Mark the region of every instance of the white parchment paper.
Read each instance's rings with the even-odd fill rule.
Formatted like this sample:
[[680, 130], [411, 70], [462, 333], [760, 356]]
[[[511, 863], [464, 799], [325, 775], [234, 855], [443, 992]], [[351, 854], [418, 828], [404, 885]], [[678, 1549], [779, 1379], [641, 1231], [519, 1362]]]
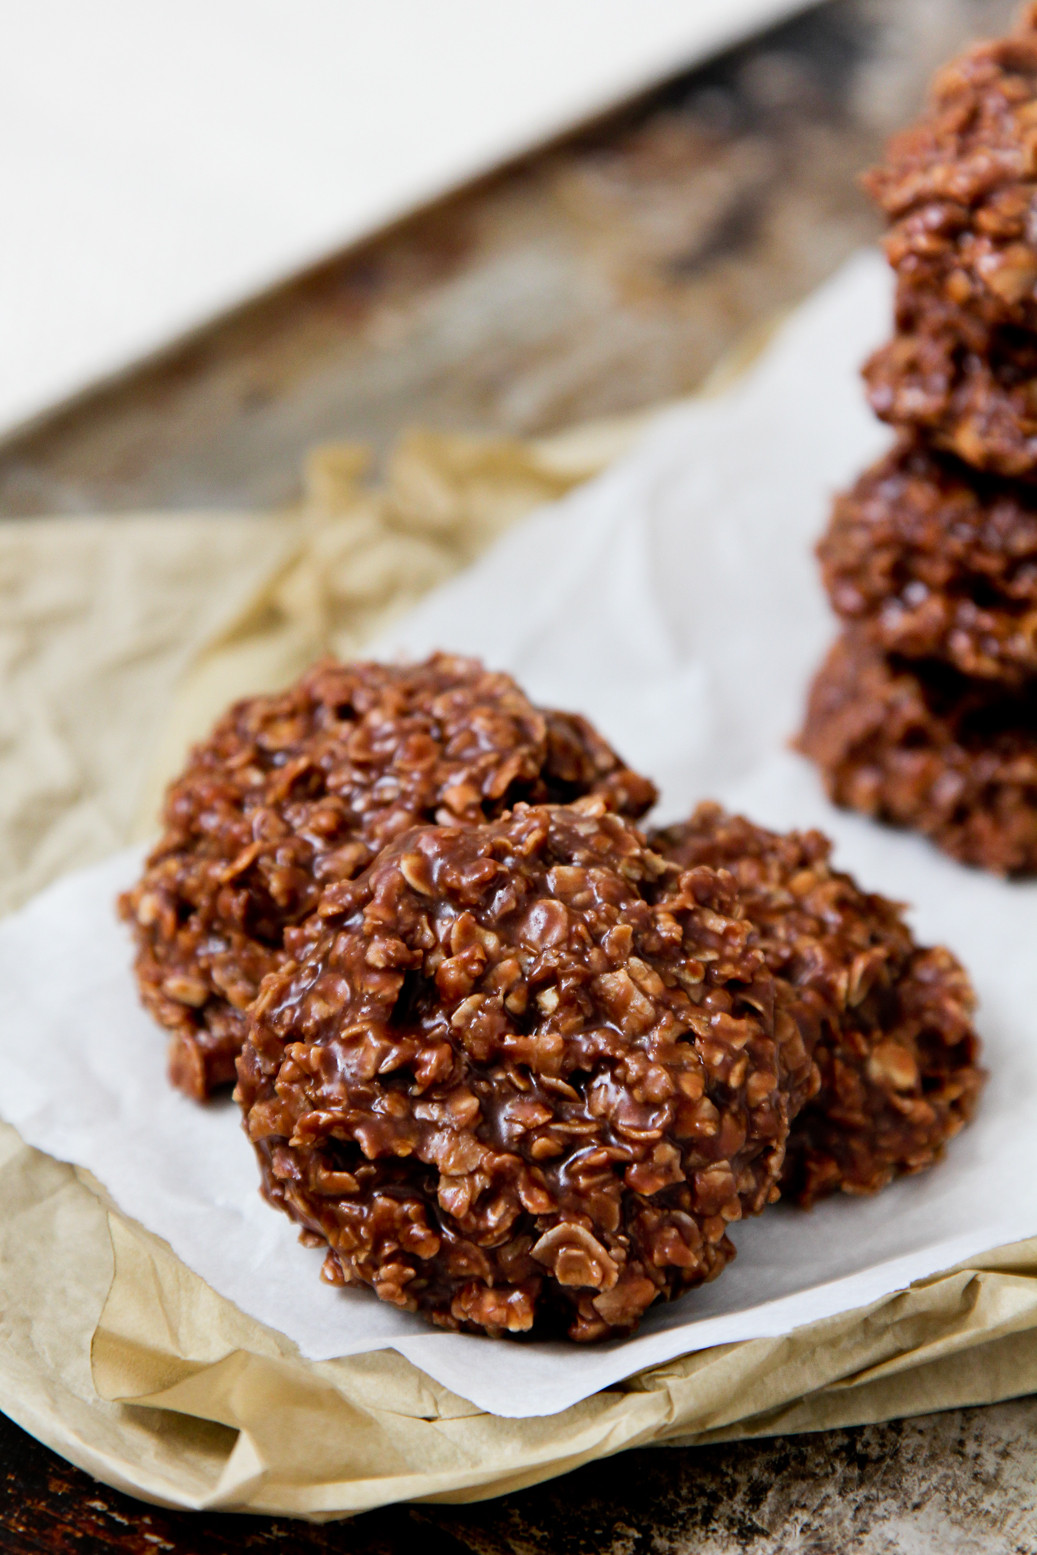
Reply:
[[711, 794], [773, 825], [820, 825], [837, 839], [837, 858], [868, 886], [912, 903], [916, 932], [957, 950], [975, 978], [991, 1079], [977, 1121], [954, 1142], [943, 1165], [868, 1200], [832, 1199], [807, 1214], [781, 1206], [733, 1229], [739, 1257], [718, 1282], [650, 1313], [636, 1338], [597, 1347], [519, 1344], [439, 1333], [358, 1291], [335, 1291], [318, 1282], [320, 1253], [299, 1247], [293, 1227], [258, 1199], [254, 1161], [231, 1102], [201, 1109], [168, 1088], [163, 1039], [136, 1003], [127, 937], [112, 915], [113, 897], [140, 867], [136, 851], [60, 881], [0, 926], [0, 1111], [32, 1145], [92, 1170], [126, 1212], [166, 1239], [185, 1262], [245, 1311], [290, 1336], [311, 1359], [393, 1346], [443, 1385], [498, 1416], [554, 1413], [637, 1370], [711, 1344], [784, 1333], [808, 1321], [862, 1305], [983, 1251], [1037, 1232], [1037, 885], [1007, 884], [952, 864], [916, 837], [886, 831], [828, 807], [812, 769], [785, 749], [801, 714], [806, 680], [834, 630], [810, 554], [833, 492], [881, 449], [887, 435], [865, 413], [856, 366], [888, 326], [889, 285], [879, 260], [859, 258], [795, 316], [754, 369], [724, 396], [663, 416], [635, 453], [602, 478], [512, 531], [485, 560], [432, 597], [381, 648], [420, 654], [435, 646], [472, 651], [515, 673], [536, 698], [586, 711], [634, 764], [654, 774], [664, 792], [659, 814], [671, 818]]

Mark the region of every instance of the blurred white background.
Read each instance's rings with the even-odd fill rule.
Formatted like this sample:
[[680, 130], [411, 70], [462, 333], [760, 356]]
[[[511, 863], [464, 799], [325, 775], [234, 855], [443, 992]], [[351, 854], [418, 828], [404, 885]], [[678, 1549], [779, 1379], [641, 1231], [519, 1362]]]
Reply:
[[803, 4], [804, 0], [366, 0], [0, 0], [0, 431], [23, 422], [97, 379], [112, 374], [219, 312], [412, 208]]

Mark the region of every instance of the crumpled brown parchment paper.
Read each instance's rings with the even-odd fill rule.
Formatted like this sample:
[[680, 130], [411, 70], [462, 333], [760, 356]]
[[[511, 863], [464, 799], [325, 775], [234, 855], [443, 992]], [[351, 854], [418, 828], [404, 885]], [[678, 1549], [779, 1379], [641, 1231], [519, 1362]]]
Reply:
[[[634, 1445], [718, 1440], [846, 1425], [1007, 1397], [1037, 1389], [1037, 1240], [1006, 1248], [858, 1312], [819, 1322], [785, 1337], [716, 1348], [642, 1374], [559, 1415], [502, 1421], [449, 1394], [392, 1351], [322, 1363], [301, 1361], [290, 1342], [243, 1315], [177, 1260], [165, 1244], [122, 1216], [84, 1175], [25, 1146], [12, 1129], [0, 1127], [0, 1407], [41, 1439], [108, 1483], [161, 1503], [326, 1519], [402, 1499], [465, 1500], [506, 1492]], [[7, 692], [0, 710], [0, 908], [11, 909], [57, 875], [152, 829], [160, 791], [193, 739], [232, 697], [288, 680], [322, 650], [349, 653], [419, 595], [475, 556], [513, 520], [593, 474], [628, 446], [638, 427], [625, 421], [534, 444], [413, 432], [401, 441], [380, 481], [370, 480], [363, 451], [346, 446], [317, 450], [308, 462], [305, 499], [294, 513], [275, 516], [177, 515], [13, 521], [0, 524], [0, 662]]]

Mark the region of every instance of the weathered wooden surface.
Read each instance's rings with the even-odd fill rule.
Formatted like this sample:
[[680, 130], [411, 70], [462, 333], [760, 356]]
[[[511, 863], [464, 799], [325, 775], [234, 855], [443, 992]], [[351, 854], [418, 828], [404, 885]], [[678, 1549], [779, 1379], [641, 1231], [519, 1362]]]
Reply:
[[876, 227], [854, 181], [889, 129], [911, 113], [932, 65], [972, 32], [1001, 26], [1011, 0], [836, 0], [570, 142], [528, 159], [211, 329], [190, 345], [0, 448], [0, 513], [270, 504], [294, 494], [301, 452], [314, 441], [346, 435], [383, 447], [409, 423], [536, 433], [688, 391], [749, 327], [802, 297]]
[[0, 1546], [5, 1552], [181, 1552], [185, 1555], [229, 1555], [233, 1552], [335, 1552], [341, 1555], [586, 1555], [898, 1555], [1032, 1555], [1037, 1549], [1036, 1479], [1037, 1399], [980, 1410], [955, 1411], [890, 1425], [699, 1450], [659, 1449], [629, 1453], [526, 1492], [466, 1507], [399, 1507], [320, 1527], [282, 1520], [169, 1512], [141, 1504], [91, 1481], [0, 1419], [3, 1491], [0, 1501]]
[[[911, 115], [929, 70], [970, 34], [997, 31], [1012, 10], [1006, 0], [835, 0], [570, 141], [531, 158], [239, 313], [153, 364], [0, 447], [0, 513], [265, 505], [294, 496], [302, 451], [324, 438], [368, 439], [379, 451], [413, 423], [529, 433], [636, 407], [690, 390], [746, 331], [804, 295], [876, 227], [853, 182], [891, 128]], [[157, 1512], [94, 1484], [0, 1418], [0, 1547], [5, 1551], [308, 1550], [377, 1555], [418, 1547], [427, 1555], [583, 1555], [729, 1555], [729, 1551], [945, 1555], [1037, 1553], [1037, 1399], [882, 1426], [737, 1446], [635, 1453], [519, 1495], [472, 1507], [396, 1509], [332, 1527]]]

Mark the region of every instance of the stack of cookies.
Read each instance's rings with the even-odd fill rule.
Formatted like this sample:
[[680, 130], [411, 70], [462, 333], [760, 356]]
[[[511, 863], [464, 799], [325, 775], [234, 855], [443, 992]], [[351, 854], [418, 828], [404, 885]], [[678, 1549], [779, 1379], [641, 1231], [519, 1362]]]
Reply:
[[885, 163], [870, 173], [865, 184], [890, 221], [885, 247], [897, 281], [895, 334], [864, 367], [873, 410], [899, 431], [896, 446], [838, 500], [819, 550], [825, 585], [845, 628], [812, 687], [801, 747], [819, 764], [834, 801], [924, 833], [955, 858], [1005, 875], [1037, 871], [1037, 6], [1029, 6], [1011, 36], [974, 46], [938, 74], [923, 118], [891, 141]]

